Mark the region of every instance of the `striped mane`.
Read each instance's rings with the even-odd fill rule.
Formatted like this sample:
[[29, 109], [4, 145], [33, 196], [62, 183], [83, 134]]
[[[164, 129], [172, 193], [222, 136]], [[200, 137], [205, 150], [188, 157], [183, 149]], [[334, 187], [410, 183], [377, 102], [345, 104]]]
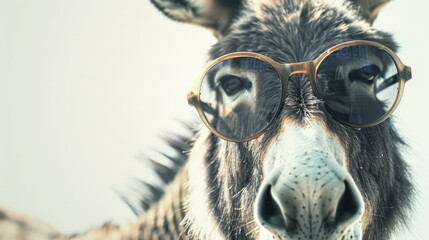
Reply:
[[196, 134], [197, 124], [195, 123], [182, 123], [184, 130], [182, 133], [165, 133], [162, 138], [166, 146], [161, 149], [154, 149], [154, 151], [158, 153], [156, 157], [152, 157], [148, 155], [141, 155], [138, 159], [146, 169], [152, 170], [156, 177], [156, 180], [152, 179], [148, 179], [141, 176], [136, 178], [137, 185], [130, 188], [128, 193], [124, 192], [120, 194], [125, 203], [130, 207], [136, 216], [144, 215], [154, 203], [158, 202], [164, 195], [166, 186], [172, 182], [188, 160], [190, 150], [192, 149]]

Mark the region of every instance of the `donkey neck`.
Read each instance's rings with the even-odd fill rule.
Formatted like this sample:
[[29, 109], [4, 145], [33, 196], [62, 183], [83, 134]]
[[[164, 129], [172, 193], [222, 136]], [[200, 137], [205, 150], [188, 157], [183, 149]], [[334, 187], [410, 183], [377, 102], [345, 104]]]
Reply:
[[177, 174], [173, 182], [167, 185], [163, 196], [158, 202], [151, 206], [147, 212], [139, 219], [139, 239], [188, 239], [187, 237], [186, 230], [182, 222], [187, 212], [186, 201], [188, 193], [187, 187], [188, 177], [188, 168], [186, 164]]

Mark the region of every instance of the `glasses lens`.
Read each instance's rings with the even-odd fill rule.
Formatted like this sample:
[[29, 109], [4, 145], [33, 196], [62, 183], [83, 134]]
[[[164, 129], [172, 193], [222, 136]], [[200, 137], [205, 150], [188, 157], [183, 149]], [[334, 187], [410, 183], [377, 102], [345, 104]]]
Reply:
[[267, 127], [275, 116], [279, 108], [282, 92], [282, 85], [281, 80], [276, 70], [269, 64], [256, 58], [248, 57], [239, 57], [231, 59], [225, 60], [217, 64], [208, 70], [201, 84], [200, 91], [200, 100], [203, 112], [210, 126], [224, 137], [240, 140], [255, 136]]
[[316, 75], [316, 85], [319, 96], [324, 100], [327, 111], [336, 119], [341, 122], [353, 125], [360, 126], [369, 125], [384, 117], [392, 108], [398, 95], [399, 83], [398, 70], [394, 61], [390, 55], [385, 51], [377, 47], [364, 45], [357, 45], [344, 48], [334, 52], [324, 59], [318, 68]]

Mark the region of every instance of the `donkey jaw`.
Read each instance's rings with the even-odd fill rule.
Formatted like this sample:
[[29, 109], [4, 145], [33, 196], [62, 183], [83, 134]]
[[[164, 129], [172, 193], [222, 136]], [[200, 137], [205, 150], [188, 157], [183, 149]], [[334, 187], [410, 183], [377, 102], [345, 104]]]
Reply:
[[361, 195], [351, 176], [346, 169], [347, 163], [346, 149], [337, 136], [321, 124], [314, 123], [303, 126], [289, 123], [282, 133], [273, 141], [268, 149], [264, 163], [264, 180], [259, 190], [256, 201], [255, 212], [256, 220], [263, 229], [260, 233], [260, 239], [325, 239], [329, 240], [348, 239], [362, 239], [360, 220], [364, 211], [364, 203]]

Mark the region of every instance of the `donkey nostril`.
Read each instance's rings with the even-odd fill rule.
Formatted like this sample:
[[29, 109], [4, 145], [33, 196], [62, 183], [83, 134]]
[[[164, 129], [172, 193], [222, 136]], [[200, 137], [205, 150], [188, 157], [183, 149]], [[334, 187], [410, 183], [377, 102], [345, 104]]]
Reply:
[[[256, 215], [258, 220], [260, 224], [269, 229], [275, 229], [276, 232], [283, 229], [292, 230], [296, 227], [296, 222], [287, 216], [284, 216], [281, 206], [275, 199], [271, 191], [271, 185], [269, 185], [259, 194], [257, 202], [257, 211]], [[287, 203], [282, 204], [288, 204]]]
[[285, 225], [282, 215], [281, 209], [274, 199], [271, 194], [271, 186], [268, 186], [262, 194], [260, 200], [259, 198], [258, 207], [258, 215], [260, 216], [261, 224], [266, 225], [263, 223], [266, 223], [272, 227], [277, 228], [283, 228]]
[[345, 188], [344, 192], [339, 201], [337, 206], [335, 220], [336, 224], [340, 225], [345, 224], [349, 224], [354, 221], [360, 216], [362, 209], [359, 199], [353, 191], [348, 182], [344, 180]]

